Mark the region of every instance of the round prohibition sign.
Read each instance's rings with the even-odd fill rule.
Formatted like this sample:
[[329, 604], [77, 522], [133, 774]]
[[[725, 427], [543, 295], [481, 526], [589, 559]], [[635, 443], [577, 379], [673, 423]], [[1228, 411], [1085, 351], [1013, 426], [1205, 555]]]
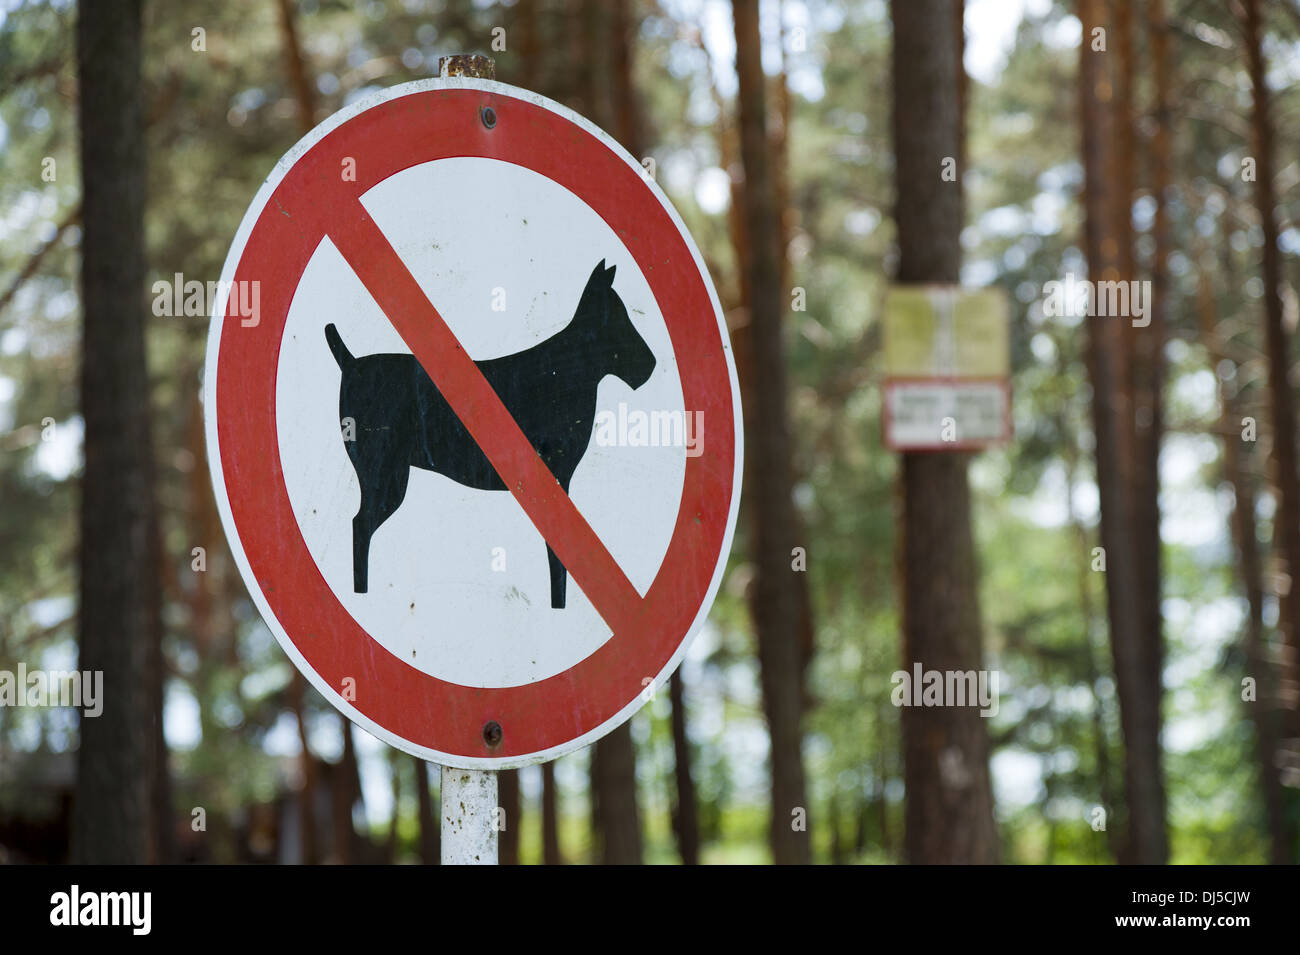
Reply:
[[[601, 130], [556, 102], [494, 81], [454, 78], [404, 84], [348, 107], [313, 130], [281, 160], [246, 212], [223, 269], [221, 290], [259, 282], [260, 315], [252, 327], [222, 295], [214, 308], [205, 368], [204, 401], [209, 460], [219, 511], [238, 566], [263, 617], [290, 658], [331, 703], [378, 738], [429, 761], [470, 769], [505, 769], [551, 759], [591, 743], [626, 721], [677, 666], [716, 595], [731, 543], [739, 501], [742, 453], [739, 393], [726, 327], [703, 260], [676, 212], [638, 163]], [[280, 456], [276, 387], [279, 355], [290, 307], [309, 260], [326, 239], [333, 244], [427, 373], [518, 503], [607, 625], [611, 636], [593, 652], [559, 674], [517, 686], [466, 686], [433, 677], [393, 654], [356, 623], [327, 582], [309, 550], [290, 503]], [[550, 471], [360, 200], [372, 187], [413, 166], [462, 157], [490, 159], [526, 168], [573, 194], [613, 230], [644, 276], [668, 331], [685, 405], [711, 424], [701, 454], [687, 457], [681, 497], [665, 557], [644, 595], [637, 590]]]

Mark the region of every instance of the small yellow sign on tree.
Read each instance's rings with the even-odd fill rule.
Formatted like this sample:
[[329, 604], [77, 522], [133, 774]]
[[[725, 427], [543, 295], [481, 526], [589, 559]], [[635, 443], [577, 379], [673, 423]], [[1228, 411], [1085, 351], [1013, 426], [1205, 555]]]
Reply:
[[885, 432], [887, 444], [896, 450], [972, 450], [1005, 440], [1010, 436], [1010, 392], [1009, 307], [1005, 293], [997, 288], [968, 289], [944, 285], [893, 286], [887, 294], [883, 315], [885, 366]]

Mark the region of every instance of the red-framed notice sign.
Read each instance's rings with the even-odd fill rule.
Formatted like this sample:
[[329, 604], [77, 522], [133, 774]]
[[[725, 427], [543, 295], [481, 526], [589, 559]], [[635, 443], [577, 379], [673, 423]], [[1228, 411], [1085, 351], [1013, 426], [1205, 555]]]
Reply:
[[257, 289], [258, 314], [250, 321], [220, 296], [212, 318], [204, 382], [206, 429], [214, 491], [236, 562], [265, 621], [295, 665], [332, 704], [383, 741], [434, 762], [471, 769], [502, 769], [548, 759], [588, 744], [630, 718], [679, 663], [718, 591], [736, 520], [742, 464], [740, 404], [730, 345], [715, 289], [682, 220], [638, 162], [597, 127], [548, 99], [492, 81], [459, 77], [401, 85], [348, 107], [312, 131], [281, 160], [253, 200], [229, 250], [220, 289]]
[[892, 286], [887, 294], [883, 314], [886, 375], [884, 384], [883, 423], [886, 446], [898, 451], [975, 451], [1010, 439], [1012, 427], [1009, 349], [1009, 314], [1006, 296], [999, 288], [971, 289], [941, 285]]

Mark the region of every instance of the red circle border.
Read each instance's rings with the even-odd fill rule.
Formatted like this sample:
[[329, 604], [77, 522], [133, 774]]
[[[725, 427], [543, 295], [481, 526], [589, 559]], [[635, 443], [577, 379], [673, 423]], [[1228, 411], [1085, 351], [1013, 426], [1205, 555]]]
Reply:
[[[520, 758], [554, 749], [602, 727], [632, 703], [673, 658], [704, 604], [729, 535], [735, 480], [737, 426], [733, 378], [708, 283], [674, 218], [628, 160], [586, 130], [546, 107], [506, 93], [496, 84], [491, 89], [435, 88], [399, 95], [363, 110], [328, 132], [295, 159], [262, 207], [234, 270], [234, 281], [260, 281], [260, 324], [243, 328], [237, 314], [226, 314], [217, 349], [216, 407], [217, 447], [232, 519], [250, 572], [285, 635], [323, 682], [340, 694], [351, 677], [356, 696], [348, 703], [384, 730], [418, 748], [479, 760]], [[669, 331], [687, 410], [702, 410], [706, 424], [702, 455], [687, 458], [682, 498], [668, 552], [630, 627], [570, 669], [535, 683], [505, 688], [468, 687], [437, 679], [398, 658], [363, 631], [332, 593], [307, 549], [289, 502], [280, 464], [275, 399], [279, 349], [290, 304], [305, 266], [328, 231], [328, 205], [356, 201], [370, 188], [409, 166], [452, 157], [495, 158], [531, 169], [578, 196], [609, 225], [631, 253], [649, 284]], [[492, 719], [505, 728], [501, 744], [489, 747], [481, 730]], [[479, 120], [484, 105], [495, 109], [498, 121], [490, 131]], [[345, 181], [340, 173], [350, 159], [356, 181]]]

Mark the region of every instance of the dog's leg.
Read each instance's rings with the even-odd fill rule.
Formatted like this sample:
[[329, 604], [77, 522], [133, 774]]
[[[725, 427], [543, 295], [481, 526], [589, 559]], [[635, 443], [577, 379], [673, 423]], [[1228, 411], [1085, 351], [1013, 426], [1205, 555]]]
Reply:
[[562, 563], [548, 544], [547, 549], [549, 563], [551, 590], [551, 605], [553, 609], [563, 609], [566, 604], [566, 594], [567, 572]]
[[[564, 609], [566, 604], [567, 570], [548, 543], [547, 548], [550, 576], [552, 609]], [[558, 482], [567, 495], [573, 475], [573, 466], [567, 467], [557, 467], [553, 463], [548, 461], [548, 467], [556, 467], [555, 474]]]
[[404, 461], [394, 463], [391, 458], [387, 461], [377, 459], [382, 466], [368, 470], [367, 473], [381, 475], [363, 484], [361, 504], [353, 521], [353, 542], [354, 592], [366, 594], [368, 587], [368, 555], [371, 538], [380, 527], [399, 507], [406, 492], [410, 469]]
[[359, 593], [366, 593], [368, 588], [368, 555], [370, 539], [373, 531], [366, 518], [364, 505], [352, 521], [353, 535], [353, 550], [354, 592]]

